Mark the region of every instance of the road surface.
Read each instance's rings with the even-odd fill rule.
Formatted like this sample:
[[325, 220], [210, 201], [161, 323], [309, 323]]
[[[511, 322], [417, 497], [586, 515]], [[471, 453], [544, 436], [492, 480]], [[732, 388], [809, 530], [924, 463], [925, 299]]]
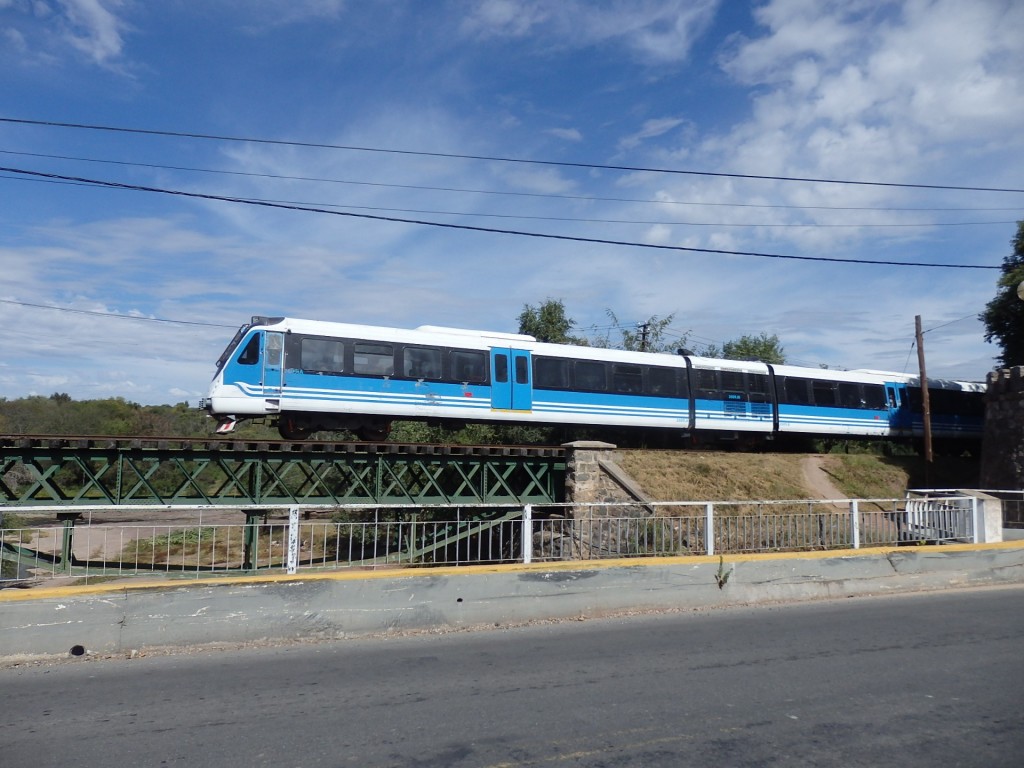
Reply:
[[81, 659], [0, 669], [0, 760], [4, 766], [215, 766], [222, 768], [265, 766], [487, 766], [493, 768], [584, 766], [788, 766], [1018, 766], [1024, 764], [1024, 587], [1011, 587], [544, 624], [520, 628], [197, 652], [135, 658]]

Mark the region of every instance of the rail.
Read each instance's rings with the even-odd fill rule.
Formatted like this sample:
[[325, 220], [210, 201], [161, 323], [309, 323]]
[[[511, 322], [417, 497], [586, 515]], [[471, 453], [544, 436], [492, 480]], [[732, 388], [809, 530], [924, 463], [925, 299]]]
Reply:
[[196, 577], [213, 574], [353, 568], [405, 568], [453, 565], [823, 550], [975, 541], [976, 502], [971, 497], [947, 497], [935, 505], [912, 499], [732, 502], [658, 502], [579, 505], [560, 504], [411, 507], [342, 506], [333, 509], [288, 507], [241, 510], [177, 510], [181, 520], [160, 523], [106, 519], [98, 511], [79, 523], [71, 516], [58, 525], [0, 524], [0, 584], [32, 583], [56, 577], [95, 580], [150, 574]]

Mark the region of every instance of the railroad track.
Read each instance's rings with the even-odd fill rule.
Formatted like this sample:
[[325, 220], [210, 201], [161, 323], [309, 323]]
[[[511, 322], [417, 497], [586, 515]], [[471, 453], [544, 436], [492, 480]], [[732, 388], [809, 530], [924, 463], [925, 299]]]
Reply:
[[566, 448], [558, 446], [474, 445], [379, 442], [304, 441], [300, 442], [266, 439], [248, 439], [235, 437], [219, 438], [157, 436], [134, 437], [130, 436], [40, 435], [0, 435], [0, 449], [28, 450], [38, 448], [69, 448], [122, 451], [143, 450], [217, 451], [242, 453], [253, 452], [277, 452], [285, 454], [379, 454], [497, 457], [508, 456], [537, 457], [558, 457], [566, 454]]

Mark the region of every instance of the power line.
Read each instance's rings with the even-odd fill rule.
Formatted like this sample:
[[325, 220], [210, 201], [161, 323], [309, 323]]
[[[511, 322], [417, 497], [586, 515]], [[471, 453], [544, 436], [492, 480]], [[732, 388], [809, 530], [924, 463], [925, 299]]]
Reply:
[[10, 305], [49, 310], [68, 313], [149, 322], [169, 324], [223, 328], [234, 328], [238, 326], [214, 323], [147, 317], [110, 312], [105, 312], [47, 305], [4, 299], [0, 299], [0, 303]]
[[[656, 220], [595, 218], [560, 216], [544, 216], [527, 214], [450, 211], [427, 209], [393, 208], [381, 206], [367, 206], [267, 198], [245, 197], [250, 202], [298, 206], [354, 210], [379, 211], [464, 217], [529, 220], [597, 224], [616, 224], [646, 226], [654, 225], [729, 228], [748, 228], [817, 229], [840, 228], [867, 229], [902, 228], [927, 228], [1008, 225], [1016, 224], [1016, 220], [988, 221], [870, 223], [866, 222], [842, 223], [758, 222], [717, 222], [674, 220], [670, 219]], [[75, 186], [96, 186], [90, 183], [16, 177], [0, 175], [0, 179], [28, 182], [63, 184]]]
[[842, 206], [798, 205], [684, 201], [642, 198], [628, 198], [496, 190], [387, 183], [355, 180], [251, 172], [106, 159], [5, 150], [0, 150], [0, 154], [146, 168], [290, 181], [303, 181], [344, 185], [365, 186], [408, 190], [571, 200], [591, 202], [616, 202], [687, 206], [799, 210], [914, 212], [991, 212], [1018, 211], [1019, 207], [942, 207]]
[[978, 313], [972, 313], [972, 314], [962, 317], [956, 319], [931, 328], [924, 330], [923, 333], [928, 333], [968, 319], [978, 319]]
[[923, 262], [903, 262], [887, 260], [851, 259], [817, 256], [801, 256], [793, 255], [644, 243], [638, 242], [482, 227], [469, 225], [393, 217], [388, 217], [348, 211], [337, 211], [305, 206], [267, 202], [250, 199], [175, 190], [53, 174], [0, 166], [0, 172], [83, 183], [106, 187], [172, 195], [191, 198], [212, 200], [287, 210], [292, 210], [395, 223], [401, 223], [494, 234], [503, 234], [525, 237], [659, 250], [712, 254], [747, 256], [777, 259], [832, 263], [964, 269], [1001, 269], [995, 265], [946, 264]]
[[405, 150], [311, 142], [244, 137], [149, 129], [0, 117], [0, 122], [17, 124], [90, 130], [121, 133], [284, 146], [428, 157], [590, 169], [725, 178], [897, 188], [984, 192], [1024, 193], [1022, 188], [998, 188], [952, 185], [922, 184], [748, 174], [703, 171], [546, 160], [542, 160], [481, 155]]

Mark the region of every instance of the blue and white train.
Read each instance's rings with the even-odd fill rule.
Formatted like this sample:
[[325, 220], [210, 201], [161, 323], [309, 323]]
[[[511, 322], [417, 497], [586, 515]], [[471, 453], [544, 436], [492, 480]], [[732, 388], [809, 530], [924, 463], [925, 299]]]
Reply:
[[[394, 420], [414, 420], [463, 424], [471, 422], [673, 430], [690, 437], [771, 439], [798, 436], [910, 439], [923, 435], [922, 394], [917, 377], [876, 371], [838, 371], [667, 354], [645, 353], [537, 342], [532, 336], [425, 326], [413, 330], [284, 318], [255, 317], [240, 328], [221, 356], [208, 395], [199, 405], [218, 421], [218, 433], [230, 433], [241, 420], [273, 418], [283, 439], [298, 440], [322, 430], [350, 430], [364, 440], [385, 439]], [[983, 384], [928, 380], [932, 435], [937, 441], [979, 441], [983, 424]]]

